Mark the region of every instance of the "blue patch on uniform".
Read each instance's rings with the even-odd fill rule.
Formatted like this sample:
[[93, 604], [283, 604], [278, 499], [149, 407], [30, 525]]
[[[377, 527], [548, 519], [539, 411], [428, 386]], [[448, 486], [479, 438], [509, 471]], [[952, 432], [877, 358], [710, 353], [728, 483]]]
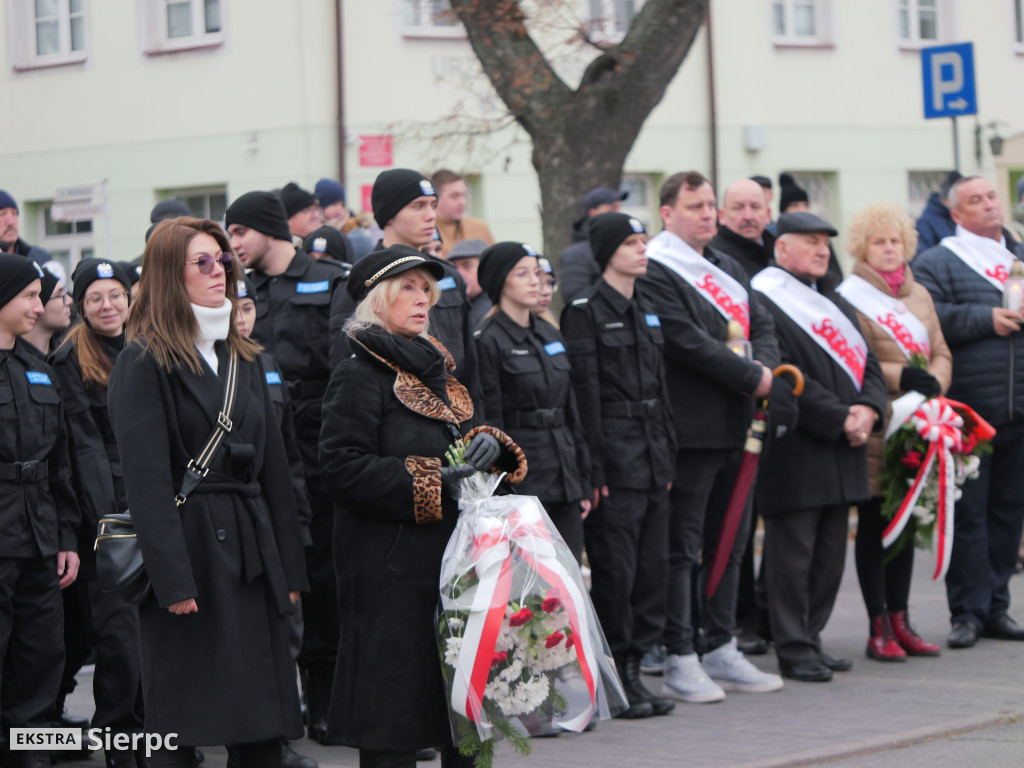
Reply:
[[281, 377], [279, 373], [274, 371], [267, 371], [265, 375], [267, 384], [270, 385], [281, 385], [282, 381]]
[[560, 354], [564, 354], [566, 351], [563, 342], [557, 341], [545, 345], [544, 348], [548, 355], [552, 356]]
[[307, 294], [325, 292], [329, 290], [329, 281], [325, 280], [318, 282], [298, 282], [296, 285], [296, 292], [302, 294]]
[[661, 327], [660, 317], [656, 314], [645, 314], [645, 318], [647, 326], [652, 327]]
[[452, 289], [456, 287], [456, 282], [453, 276], [446, 276], [438, 282], [438, 288], [442, 291]]
[[30, 384], [39, 385], [52, 386], [52, 382], [47, 374], [43, 372], [28, 371], [25, 373]]

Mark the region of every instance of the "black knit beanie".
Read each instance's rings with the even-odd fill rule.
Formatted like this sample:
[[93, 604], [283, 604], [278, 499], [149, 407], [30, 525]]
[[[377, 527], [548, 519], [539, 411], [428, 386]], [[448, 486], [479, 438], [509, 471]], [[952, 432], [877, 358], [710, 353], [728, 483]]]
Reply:
[[52, 297], [60, 278], [44, 267], [43, 270], [43, 275], [41, 279], [41, 286], [40, 299], [44, 307]]
[[19, 295], [33, 280], [41, 280], [44, 276], [44, 271], [36, 262], [23, 256], [15, 254], [0, 253], [0, 307], [4, 306]]
[[496, 307], [499, 303], [501, 295], [507, 276], [521, 259], [528, 256], [539, 257], [539, 253], [528, 244], [508, 241], [503, 241], [490, 246], [481, 254], [477, 274], [478, 283]]
[[296, 214], [307, 208], [318, 204], [316, 197], [293, 182], [290, 182], [277, 192], [278, 196], [284, 205], [286, 215], [289, 219]]
[[785, 213], [787, 208], [792, 204], [798, 202], [809, 202], [809, 198], [807, 192], [796, 183], [794, 178], [789, 173], [783, 173], [779, 175], [780, 196], [779, 209], [781, 213]]
[[427, 196], [436, 196], [436, 192], [429, 178], [415, 170], [405, 169], [390, 169], [379, 174], [373, 185], [371, 196], [371, 205], [374, 217], [378, 225], [382, 228], [403, 208], [418, 197]]
[[337, 229], [329, 225], [325, 225], [311, 232], [305, 239], [303, 243], [303, 248], [307, 253], [324, 255], [331, 259], [341, 262], [345, 262], [347, 256], [344, 243], [344, 235]]
[[159, 202], [155, 205], [151, 212], [151, 223], [155, 225], [163, 220], [181, 217], [192, 217], [193, 213], [187, 204], [180, 200], [173, 198]]
[[618, 248], [627, 238], [635, 234], [642, 234], [646, 233], [645, 227], [639, 219], [620, 212], [604, 212], [593, 217], [589, 220], [588, 231], [588, 237], [594, 259], [603, 271]]
[[88, 286], [97, 280], [104, 279], [114, 279], [121, 283], [125, 289], [130, 291], [131, 283], [129, 276], [120, 263], [107, 261], [99, 258], [87, 258], [79, 262], [72, 273], [73, 289], [72, 293], [75, 304], [79, 305], [83, 299]]
[[253, 191], [244, 194], [234, 201], [225, 212], [225, 227], [237, 224], [253, 229], [272, 238], [291, 242], [291, 233], [284, 205], [279, 197], [271, 192], [263, 191]]

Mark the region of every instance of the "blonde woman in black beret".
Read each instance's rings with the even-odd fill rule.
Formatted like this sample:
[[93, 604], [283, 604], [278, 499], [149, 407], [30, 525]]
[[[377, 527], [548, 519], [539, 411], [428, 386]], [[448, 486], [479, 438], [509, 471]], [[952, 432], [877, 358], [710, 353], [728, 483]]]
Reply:
[[[442, 766], [471, 766], [474, 760], [459, 756], [453, 744], [433, 622], [443, 552], [458, 520], [458, 480], [475, 469], [508, 472], [513, 483], [522, 479], [527, 469], [519, 447], [501, 431], [484, 425], [466, 388], [450, 374], [455, 366], [445, 347], [428, 334], [428, 313], [440, 293], [436, 282], [446, 274], [441, 264], [411, 247], [397, 245], [367, 255], [354, 266], [346, 287], [357, 308], [345, 327], [353, 353], [334, 370], [325, 396], [320, 447], [321, 473], [335, 504], [334, 553], [340, 608], [341, 637], [327, 733], [330, 741], [359, 748], [361, 768], [413, 768], [419, 749], [442, 746]], [[457, 439], [467, 438], [466, 467], [444, 467], [445, 450]]]

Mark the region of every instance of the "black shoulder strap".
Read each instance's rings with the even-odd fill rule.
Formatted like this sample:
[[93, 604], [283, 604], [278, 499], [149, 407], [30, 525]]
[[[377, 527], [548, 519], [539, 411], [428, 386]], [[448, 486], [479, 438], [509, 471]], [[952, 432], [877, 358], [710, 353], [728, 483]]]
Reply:
[[217, 423], [206, 443], [196, 458], [190, 460], [175, 501], [179, 507], [186, 502], [188, 494], [192, 492], [206, 476], [209, 470], [209, 465], [227, 433], [231, 431], [233, 423], [230, 417], [234, 406], [237, 386], [237, 369], [238, 361], [237, 352], [232, 349], [229, 356], [228, 368], [225, 379], [224, 401], [217, 418]]

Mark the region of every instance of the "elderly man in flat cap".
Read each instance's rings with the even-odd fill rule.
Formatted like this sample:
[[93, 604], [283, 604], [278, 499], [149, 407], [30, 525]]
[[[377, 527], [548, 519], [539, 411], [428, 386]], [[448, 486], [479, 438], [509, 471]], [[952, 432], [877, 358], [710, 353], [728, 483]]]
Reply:
[[766, 268], [750, 281], [774, 318], [782, 361], [797, 366], [806, 377], [802, 397], [794, 398], [792, 385], [779, 376], [772, 384], [772, 411], [775, 421], [769, 430], [769, 441], [759, 469], [756, 503], [765, 520], [765, 573], [773, 637], [782, 674], [797, 681], [820, 682], [831, 680], [833, 672], [851, 669], [852, 661], [829, 656], [822, 648], [820, 635], [831, 613], [840, 584], [846, 552], [849, 506], [869, 498], [866, 446], [869, 433], [881, 427], [887, 391], [879, 363], [862, 336], [853, 307], [834, 291], [838, 282], [829, 273], [829, 237], [838, 234], [830, 223], [807, 211], [780, 215], [774, 265]]

